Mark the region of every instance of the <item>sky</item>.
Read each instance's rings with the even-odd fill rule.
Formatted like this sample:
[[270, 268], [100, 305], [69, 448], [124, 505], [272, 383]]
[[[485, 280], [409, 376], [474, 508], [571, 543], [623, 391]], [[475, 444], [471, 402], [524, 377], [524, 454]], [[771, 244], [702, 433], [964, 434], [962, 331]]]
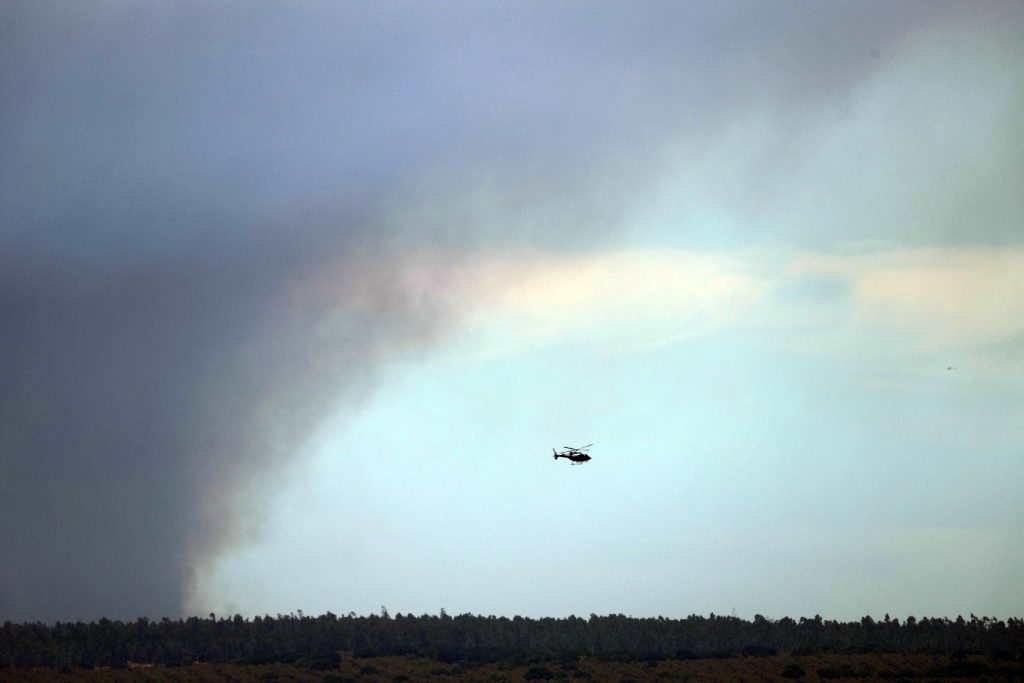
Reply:
[[[201, 615], [378, 612], [545, 616], [722, 614], [837, 618], [1024, 614], [1024, 46], [1024, 6], [1016, 2], [438, 2], [12, 2], [0, 3], [0, 621], [44, 621]], [[551, 449], [594, 443], [584, 466], [551, 459]]]

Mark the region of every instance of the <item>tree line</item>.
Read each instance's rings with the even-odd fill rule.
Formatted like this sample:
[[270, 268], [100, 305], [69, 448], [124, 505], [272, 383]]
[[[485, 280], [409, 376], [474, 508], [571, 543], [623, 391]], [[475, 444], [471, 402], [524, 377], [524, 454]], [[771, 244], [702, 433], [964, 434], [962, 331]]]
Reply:
[[89, 623], [4, 623], [0, 629], [0, 667], [121, 667], [133, 662], [172, 666], [197, 662], [294, 663], [312, 668], [333, 668], [342, 658], [416, 654], [446, 661], [540, 661], [583, 656], [631, 660], [773, 655], [781, 651], [799, 655], [823, 652], [922, 652], [936, 654], [975, 653], [1020, 658], [1024, 652], [1024, 619], [965, 618], [871, 619], [849, 622], [809, 618], [772, 620], [759, 615], [748, 621], [730, 615], [690, 616], [683, 619], [637, 618], [620, 615], [555, 618], [535, 618], [462, 615], [390, 615], [386, 609], [368, 616], [326, 614], [314, 617], [302, 613], [248, 618], [240, 616], [127, 621], [101, 620]]

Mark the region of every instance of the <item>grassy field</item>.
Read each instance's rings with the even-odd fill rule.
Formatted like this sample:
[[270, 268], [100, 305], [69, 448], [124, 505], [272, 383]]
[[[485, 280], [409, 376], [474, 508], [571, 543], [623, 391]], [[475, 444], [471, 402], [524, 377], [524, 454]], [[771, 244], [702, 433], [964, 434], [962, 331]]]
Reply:
[[432, 659], [413, 657], [386, 657], [343, 660], [339, 668], [328, 671], [315, 671], [291, 665], [194, 664], [180, 667], [156, 667], [133, 665], [127, 669], [77, 669], [60, 671], [53, 669], [0, 669], [0, 681], [62, 681], [68, 683], [196, 681], [210, 683], [399, 683], [403, 681], [470, 681], [491, 682], [537, 680], [585, 681], [623, 683], [630, 681], [730, 681], [737, 682], [842, 680], [847, 681], [940, 681], [944, 682], [1024, 680], [1024, 667], [1019, 663], [976, 656], [954, 659], [944, 655], [902, 654], [837, 655], [824, 654], [809, 656], [738, 657], [729, 659], [673, 660], [642, 662], [613, 662], [585, 659], [572, 663], [542, 663], [523, 665], [496, 663], [478, 665], [448, 664]]

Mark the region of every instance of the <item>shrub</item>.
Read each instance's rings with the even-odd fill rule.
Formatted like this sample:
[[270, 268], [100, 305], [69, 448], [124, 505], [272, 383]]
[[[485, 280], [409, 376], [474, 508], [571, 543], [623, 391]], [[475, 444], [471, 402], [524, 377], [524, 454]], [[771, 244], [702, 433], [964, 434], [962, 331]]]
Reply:
[[338, 668], [340, 664], [341, 658], [337, 652], [330, 654], [313, 654], [304, 656], [297, 659], [295, 663], [298, 667], [314, 670], [332, 670]]
[[929, 675], [939, 677], [976, 678], [986, 674], [992, 674], [993, 670], [987, 665], [981, 662], [962, 659], [956, 660], [947, 665], [943, 665], [933, 667], [928, 671]]
[[526, 672], [524, 676], [525, 680], [549, 680], [554, 678], [554, 673], [545, 667], [543, 666], [531, 666]]
[[819, 668], [817, 672], [820, 679], [830, 679], [848, 677], [854, 677], [858, 675], [848, 663], [846, 663], [837, 668], [825, 667]]
[[806, 674], [805, 670], [798, 664], [793, 663], [786, 666], [781, 673], [781, 676], [785, 678], [803, 678]]

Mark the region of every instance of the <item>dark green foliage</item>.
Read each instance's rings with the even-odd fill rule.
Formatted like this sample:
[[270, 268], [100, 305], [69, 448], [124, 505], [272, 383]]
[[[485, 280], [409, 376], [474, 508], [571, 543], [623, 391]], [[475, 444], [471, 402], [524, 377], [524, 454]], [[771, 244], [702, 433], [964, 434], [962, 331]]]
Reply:
[[981, 662], [963, 659], [955, 659], [948, 664], [936, 666], [929, 670], [928, 675], [940, 678], [972, 678], [994, 673], [992, 668], [985, 663]]
[[452, 643], [445, 643], [434, 650], [433, 658], [445, 663], [453, 663], [459, 661], [462, 657], [463, 653], [463, 649], [456, 644]]
[[781, 676], [785, 678], [803, 678], [806, 674], [805, 670], [800, 665], [795, 663], [792, 663], [783, 668]]
[[998, 668], [996, 672], [997, 675], [1002, 678], [1012, 680], [1024, 680], [1024, 667], [1020, 666], [1004, 666]]
[[544, 666], [532, 666], [525, 672], [524, 676], [525, 680], [549, 680], [554, 678], [555, 674]]
[[850, 677], [855, 677], [859, 675], [849, 664], [844, 664], [839, 667], [827, 667], [819, 668], [817, 672], [819, 679], [832, 679]]
[[[1013, 663], [1024, 650], [1024, 619], [923, 619], [841, 622], [812, 618], [769, 620], [759, 615], [751, 622], [732, 617], [692, 615], [684, 619], [639, 619], [618, 615], [535, 619], [474, 616], [389, 615], [384, 616], [282, 615], [245, 619], [241, 617], [122, 622], [103, 619], [96, 623], [0, 624], [0, 667], [44, 667], [51, 668], [124, 667], [128, 661], [173, 666], [207, 661], [260, 664], [293, 663], [313, 671], [338, 669], [340, 657], [413, 656], [430, 656], [452, 666], [471, 667], [486, 662], [500, 662], [502, 670], [551, 663], [573, 663], [582, 655], [598, 660], [624, 662], [768, 655], [782, 651], [796, 655], [826, 652], [914, 652], [947, 654], [961, 651], [960, 660], [969, 666], [980, 653]], [[847, 672], [827, 670], [826, 675], [846, 676]], [[941, 670], [935, 677], [953, 675]]]
[[341, 656], [337, 653], [332, 653], [328, 654], [316, 654], [301, 656], [295, 660], [295, 664], [300, 667], [313, 670], [331, 670], [336, 669], [340, 666]]
[[622, 652], [603, 652], [597, 654], [596, 658], [602, 661], [615, 662], [621, 662], [623, 663], [631, 661], [631, 657], [627, 654]]

